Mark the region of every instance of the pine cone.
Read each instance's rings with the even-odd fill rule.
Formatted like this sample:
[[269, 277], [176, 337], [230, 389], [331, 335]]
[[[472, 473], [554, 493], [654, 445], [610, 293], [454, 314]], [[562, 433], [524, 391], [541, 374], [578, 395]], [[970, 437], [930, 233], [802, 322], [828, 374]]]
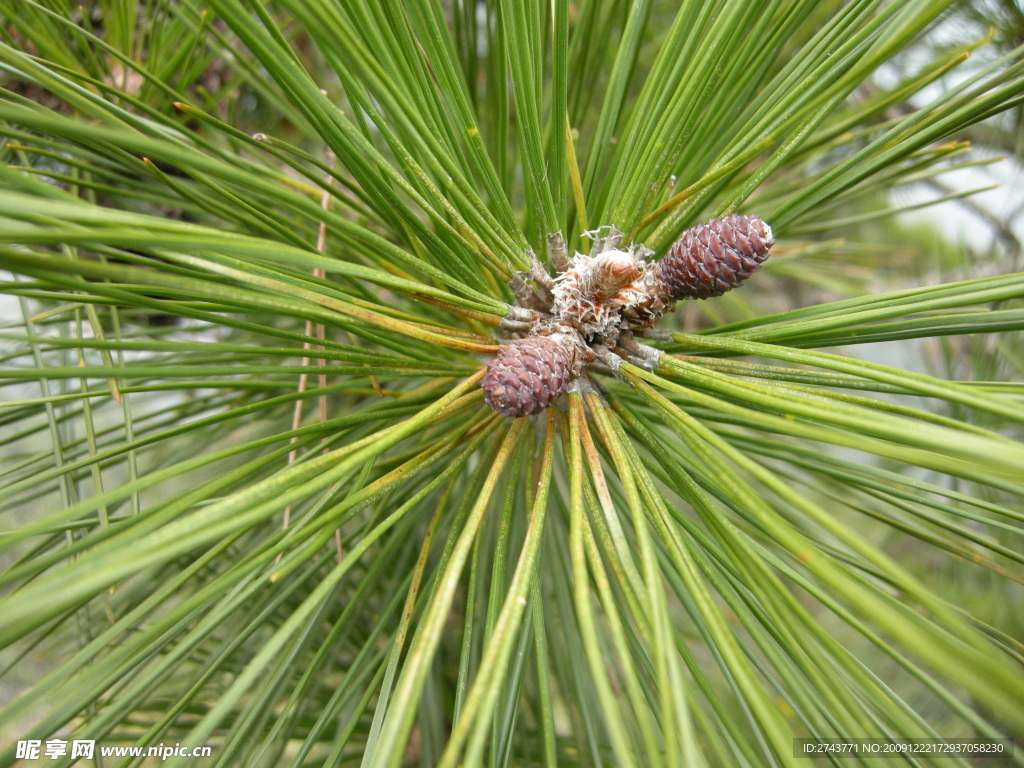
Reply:
[[686, 298], [704, 299], [721, 295], [738, 286], [752, 274], [769, 255], [769, 250], [775, 243], [770, 227], [757, 216], [732, 215], [714, 219], [688, 230], [673, 244], [666, 255], [652, 270], [651, 284], [659, 286], [666, 304]]
[[533, 415], [553, 404], [565, 390], [570, 380], [571, 362], [562, 345], [549, 338], [535, 336], [517, 340], [501, 349], [488, 366], [488, 370], [481, 382], [486, 404], [505, 417], [517, 417]]

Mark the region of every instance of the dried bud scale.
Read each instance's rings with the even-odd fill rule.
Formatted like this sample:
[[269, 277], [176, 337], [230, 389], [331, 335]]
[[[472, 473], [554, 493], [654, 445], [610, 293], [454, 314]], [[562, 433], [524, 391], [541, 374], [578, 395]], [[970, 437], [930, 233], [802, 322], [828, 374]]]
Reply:
[[557, 278], [554, 290], [554, 300], [551, 312], [554, 317], [573, 327], [589, 341], [596, 337], [604, 337], [621, 323], [620, 309], [624, 302], [617, 300], [619, 292], [633, 282], [642, 272], [642, 265], [636, 263], [631, 254], [621, 251], [610, 251], [592, 258], [578, 253], [571, 261], [571, 268]]
[[521, 325], [532, 323], [528, 336], [509, 343], [491, 362], [482, 383], [487, 404], [503, 416], [531, 416], [556, 402], [570, 382], [578, 380], [588, 365], [615, 372], [623, 359], [650, 369], [656, 366], [658, 353], [636, 341], [633, 334], [650, 335], [653, 325], [681, 299], [707, 299], [737, 287], [762, 265], [775, 241], [770, 227], [758, 217], [733, 214], [698, 225], [681, 236], [658, 263], [647, 265], [651, 251], [638, 243], [620, 250], [621, 233], [611, 227], [608, 237], [595, 239], [595, 247], [588, 256], [578, 253], [568, 261], [561, 250], [554, 286], [530, 273], [541, 292], [545, 306], [528, 305], [537, 310], [529, 321], [521, 308], [514, 319], [517, 332], [522, 332]]
[[642, 273], [642, 267], [631, 253], [617, 250], [601, 254], [589, 261], [588, 268], [580, 274], [580, 287], [585, 294], [597, 301], [606, 301], [612, 298], [623, 288], [633, 283]]

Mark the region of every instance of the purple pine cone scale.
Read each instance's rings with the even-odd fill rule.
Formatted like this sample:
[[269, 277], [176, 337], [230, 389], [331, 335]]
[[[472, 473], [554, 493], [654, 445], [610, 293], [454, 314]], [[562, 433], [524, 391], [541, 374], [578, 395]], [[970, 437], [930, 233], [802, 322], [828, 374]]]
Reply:
[[685, 233], [675, 242], [666, 255], [654, 268], [651, 283], [660, 287], [671, 302], [686, 299], [704, 299], [721, 295], [738, 286], [760, 267], [775, 242], [770, 228], [757, 216], [733, 214], [698, 225]]
[[481, 382], [486, 404], [505, 417], [519, 417], [533, 415], [555, 403], [567, 387], [571, 375], [569, 358], [561, 345], [546, 337], [537, 336], [520, 339], [503, 348], [488, 365], [488, 370]]

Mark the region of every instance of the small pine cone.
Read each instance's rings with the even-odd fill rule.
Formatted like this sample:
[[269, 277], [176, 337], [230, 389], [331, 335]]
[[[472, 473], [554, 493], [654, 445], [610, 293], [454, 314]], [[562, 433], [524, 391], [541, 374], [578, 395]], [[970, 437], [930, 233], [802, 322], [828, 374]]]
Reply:
[[719, 296], [738, 286], [752, 274], [769, 255], [769, 249], [775, 244], [771, 228], [758, 217], [733, 214], [723, 218], [716, 218], [688, 230], [673, 244], [666, 255], [653, 269], [650, 284], [658, 287], [667, 305], [685, 298], [702, 299]]
[[571, 362], [562, 345], [550, 338], [533, 336], [517, 340], [501, 349], [488, 366], [488, 370], [481, 382], [486, 404], [505, 417], [518, 417], [536, 414], [554, 403], [566, 389], [571, 375]]

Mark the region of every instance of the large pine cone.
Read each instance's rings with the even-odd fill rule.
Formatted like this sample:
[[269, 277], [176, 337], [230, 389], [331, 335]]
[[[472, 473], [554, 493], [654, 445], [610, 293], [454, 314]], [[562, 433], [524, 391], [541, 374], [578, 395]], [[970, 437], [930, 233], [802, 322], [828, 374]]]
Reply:
[[754, 272], [769, 255], [769, 250], [775, 243], [770, 227], [757, 216], [733, 214], [722, 218], [717, 218], [698, 225], [684, 233], [671, 247], [665, 257], [653, 268], [650, 283], [659, 286], [663, 299], [672, 302], [687, 298], [702, 299], [719, 296], [738, 286]]
[[486, 404], [505, 417], [517, 417], [533, 415], [553, 404], [565, 390], [569, 382], [571, 362], [562, 345], [546, 337], [529, 337], [515, 341], [501, 349], [488, 366], [488, 370], [481, 382]]

